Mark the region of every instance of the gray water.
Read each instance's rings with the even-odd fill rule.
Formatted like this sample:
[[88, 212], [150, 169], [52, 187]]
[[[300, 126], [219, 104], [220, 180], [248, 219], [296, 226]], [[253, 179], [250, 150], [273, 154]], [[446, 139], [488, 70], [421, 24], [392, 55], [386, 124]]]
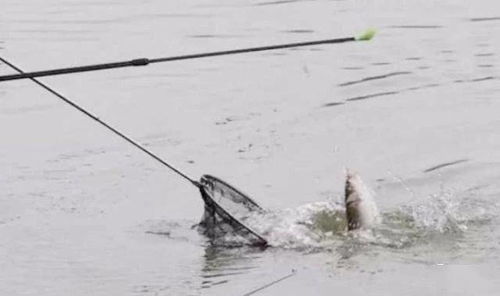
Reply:
[[[372, 27], [379, 30], [373, 41], [212, 58], [41, 79], [195, 178], [209, 172], [238, 187], [271, 212], [256, 224], [273, 245], [265, 250], [248, 247], [230, 248], [214, 246], [193, 228], [203, 213], [203, 204], [197, 189], [131, 146], [81, 115], [29, 80], [0, 83], [0, 295], [241, 295], [291, 273], [295, 275], [254, 295], [499, 295], [500, 231], [499, 226], [500, 166], [500, 88], [499, 84], [500, 6], [496, 1], [398, 1], [273, 1], [259, 0], [223, 1], [2, 0], [0, 4], [0, 55], [26, 71], [149, 57], [157, 57], [354, 35]], [[356, 169], [373, 191], [384, 221], [368, 236], [347, 235], [342, 228], [342, 216], [328, 224], [342, 199], [345, 167]], [[1, 63], [1, 75], [15, 72]]]

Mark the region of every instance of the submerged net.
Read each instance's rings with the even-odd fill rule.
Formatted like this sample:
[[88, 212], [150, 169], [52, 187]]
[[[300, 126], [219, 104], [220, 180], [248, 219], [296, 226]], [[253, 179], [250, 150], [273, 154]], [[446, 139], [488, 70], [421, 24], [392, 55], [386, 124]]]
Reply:
[[267, 246], [267, 241], [258, 234], [242, 222], [253, 212], [263, 212], [263, 210], [255, 201], [232, 186], [217, 178], [209, 175], [203, 175], [200, 181], [201, 184], [200, 189], [205, 205], [203, 217], [200, 226], [203, 232], [212, 239], [217, 239], [222, 238], [229, 234], [236, 235], [242, 238], [252, 245], [261, 246]]

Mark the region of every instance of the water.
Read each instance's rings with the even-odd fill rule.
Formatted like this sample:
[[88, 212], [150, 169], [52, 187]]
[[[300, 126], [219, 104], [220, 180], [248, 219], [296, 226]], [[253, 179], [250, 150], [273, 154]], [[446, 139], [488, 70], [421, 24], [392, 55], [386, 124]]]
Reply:
[[[0, 266], [0, 294], [27, 295], [177, 295], [241, 295], [296, 270], [296, 275], [257, 294], [262, 295], [346, 294], [351, 295], [496, 295], [500, 289], [498, 277], [500, 248], [499, 213], [500, 138], [498, 70], [500, 16], [496, 1], [250, 1], [78, 1], [74, 0], [28, 1], [3, 0], [0, 11], [0, 55], [26, 71], [145, 57], [155, 57], [352, 35], [372, 26], [380, 30], [373, 41], [180, 62], [127, 69], [46, 78], [42, 80], [134, 138], [196, 179], [207, 172], [234, 184], [272, 212], [260, 225], [272, 238], [274, 246], [266, 250], [247, 247], [227, 248], [213, 246], [192, 228], [204, 209], [197, 190], [141, 153], [71, 109], [29, 81], [1, 83], [0, 91]], [[345, 167], [356, 169], [373, 190], [384, 221], [372, 233], [358, 236], [341, 232], [342, 218], [334, 214], [342, 197]], [[14, 73], [6, 65], [0, 65], [0, 74]]]

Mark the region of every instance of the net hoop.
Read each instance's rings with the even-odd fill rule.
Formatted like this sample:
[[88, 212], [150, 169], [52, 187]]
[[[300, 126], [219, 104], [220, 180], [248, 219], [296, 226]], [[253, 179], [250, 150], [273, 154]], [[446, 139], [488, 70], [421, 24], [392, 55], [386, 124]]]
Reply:
[[[220, 227], [219, 220], [230, 227], [232, 232], [247, 239], [251, 245], [263, 247], [268, 245], [267, 240], [236, 218], [230, 211], [225, 209], [223, 205], [219, 201], [222, 197], [229, 198], [228, 195], [233, 199], [238, 199], [237, 202], [250, 212], [265, 212], [254, 200], [231, 185], [216, 177], [209, 175], [203, 175], [200, 180], [200, 192], [205, 204], [204, 220], [208, 217], [213, 217], [212, 224], [206, 228], [214, 228]], [[208, 229], [207, 229], [206, 234], [210, 237], [217, 236]], [[216, 198], [218, 189], [220, 197]], [[216, 216], [220, 217], [218, 222]], [[204, 224], [203, 220], [200, 224]]]

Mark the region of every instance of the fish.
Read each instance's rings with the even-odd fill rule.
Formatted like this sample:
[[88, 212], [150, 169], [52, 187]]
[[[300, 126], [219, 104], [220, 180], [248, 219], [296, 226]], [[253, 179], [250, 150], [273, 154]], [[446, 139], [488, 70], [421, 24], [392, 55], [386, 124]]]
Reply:
[[380, 215], [376, 204], [372, 194], [368, 187], [364, 183], [359, 175], [355, 172], [348, 170], [346, 171], [345, 194], [345, 207], [348, 231], [351, 231], [359, 229], [368, 229], [380, 222]]

